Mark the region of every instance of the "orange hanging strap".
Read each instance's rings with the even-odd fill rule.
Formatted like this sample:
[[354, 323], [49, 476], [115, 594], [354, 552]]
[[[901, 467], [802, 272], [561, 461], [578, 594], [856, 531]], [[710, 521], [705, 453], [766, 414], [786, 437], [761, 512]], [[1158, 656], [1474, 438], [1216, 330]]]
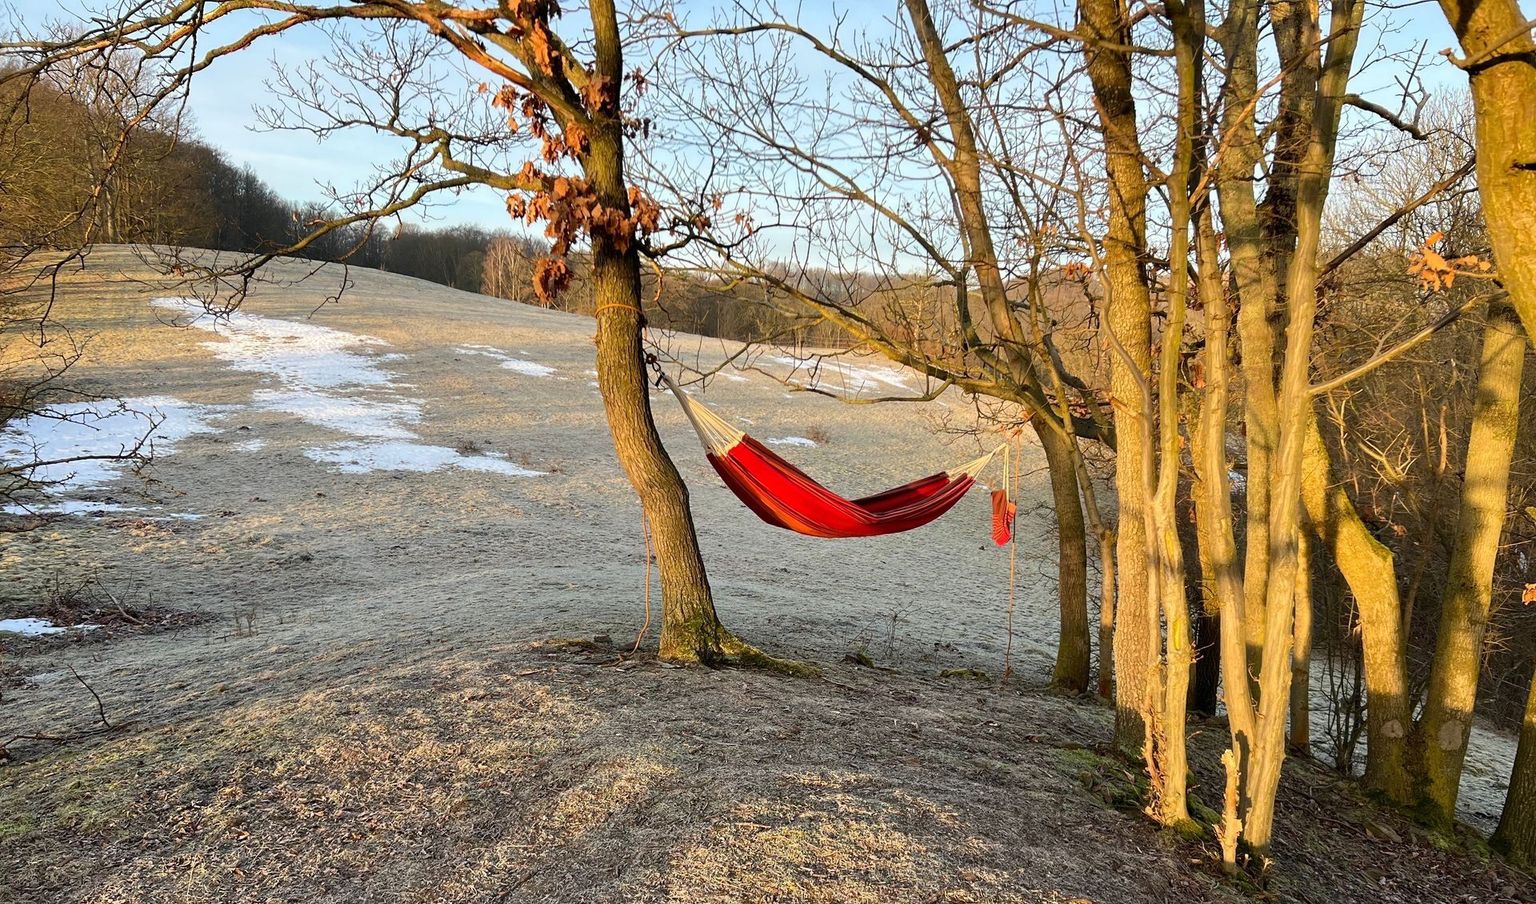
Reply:
[[998, 546], [1003, 546], [1008, 544], [1012, 538], [1015, 507], [1008, 498], [1007, 490], [995, 490], [991, 492], [992, 510], [992, 538]]

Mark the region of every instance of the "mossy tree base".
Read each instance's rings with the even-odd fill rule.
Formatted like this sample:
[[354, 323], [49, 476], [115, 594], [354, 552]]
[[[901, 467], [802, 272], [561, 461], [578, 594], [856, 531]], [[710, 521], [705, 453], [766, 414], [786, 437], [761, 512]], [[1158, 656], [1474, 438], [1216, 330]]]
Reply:
[[728, 667], [753, 668], [799, 677], [820, 677], [820, 669], [807, 663], [775, 657], [744, 641], [713, 618], [699, 619], [677, 626], [669, 625], [664, 628], [658, 655], [662, 661], [687, 665], [700, 665], [713, 668]]

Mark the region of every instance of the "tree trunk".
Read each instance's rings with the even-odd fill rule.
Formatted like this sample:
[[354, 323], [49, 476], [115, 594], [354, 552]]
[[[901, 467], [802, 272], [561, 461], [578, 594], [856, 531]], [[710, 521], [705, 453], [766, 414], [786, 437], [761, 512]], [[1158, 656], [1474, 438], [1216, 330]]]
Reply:
[[[1209, 525], [1200, 512], [1199, 481], [1181, 481], [1178, 522], [1185, 564], [1186, 598], [1192, 602], [1194, 634], [1194, 676], [1190, 686], [1188, 705], [1191, 713], [1208, 718], [1217, 715], [1220, 684], [1220, 603], [1214, 592], [1214, 568], [1210, 558], [1212, 541], [1208, 535]], [[1199, 474], [1207, 457], [1205, 447], [1209, 431], [1203, 422], [1197, 399], [1191, 395], [1196, 404], [1187, 405], [1192, 464]]]
[[1220, 662], [1231, 744], [1222, 759], [1227, 775], [1222, 821], [1217, 831], [1226, 870], [1236, 871], [1236, 853], [1248, 804], [1244, 781], [1253, 747], [1256, 717], [1252, 700], [1244, 635], [1245, 601], [1235, 540], [1230, 479], [1225, 443], [1229, 405], [1231, 306], [1217, 274], [1218, 242], [1206, 208], [1196, 218], [1197, 254], [1208, 327], [1205, 354], [1205, 383], [1198, 422], [1199, 437], [1192, 444], [1197, 475], [1196, 514], [1200, 521], [1201, 561], [1212, 606], [1219, 611]]
[[1068, 446], [1072, 440], [1047, 427], [1035, 430], [1045, 452], [1051, 480], [1058, 535], [1058, 592], [1060, 611], [1059, 637], [1053, 676], [1053, 686], [1075, 694], [1084, 692], [1089, 688], [1091, 655], [1087, 599], [1087, 535], [1073, 452]]
[[1400, 600], [1392, 552], [1374, 538], [1342, 486], [1332, 485], [1331, 462], [1314, 413], [1310, 413], [1302, 482], [1303, 502], [1310, 525], [1345, 579], [1359, 611], [1364, 674], [1367, 691], [1367, 761], [1364, 784], [1400, 805], [1412, 801], [1407, 745], [1411, 716]]
[[[1102, 126], [1109, 186], [1109, 223], [1105, 243], [1106, 327], [1127, 355], [1111, 354], [1111, 394], [1119, 400], [1139, 399], [1151, 368], [1150, 299], [1144, 274], [1147, 184], [1142, 161], [1128, 47], [1131, 40], [1123, 6], [1116, 0], [1079, 0], [1086, 62]], [[1148, 499], [1140, 467], [1151, 451], [1142, 437], [1135, 413], [1117, 405], [1114, 410], [1117, 441], [1116, 483], [1118, 495], [1117, 564], [1114, 655], [1117, 746], [1128, 752], [1139, 751], [1147, 731], [1142, 714], [1157, 654], [1144, 627], [1152, 614], [1153, 601], [1147, 597], [1148, 563], [1145, 518]]]
[[1098, 635], [1099, 639], [1097, 677], [1097, 694], [1107, 702], [1114, 693], [1114, 637], [1115, 603], [1118, 595], [1116, 563], [1115, 559], [1117, 542], [1116, 533], [1111, 529], [1105, 529], [1099, 536], [1099, 550], [1102, 572], [1102, 581]]
[[1221, 617], [1219, 612], [1200, 611], [1194, 620], [1195, 638], [1195, 676], [1190, 688], [1189, 707], [1192, 713], [1205, 718], [1211, 718], [1217, 715], [1220, 699], [1220, 643]]
[[596, 305], [632, 305], [636, 310], [608, 307], [599, 315], [596, 340], [598, 380], [615, 449], [650, 525], [660, 573], [663, 612], [660, 654], [664, 660], [708, 663], [721, 656], [728, 634], [717, 619], [690, 512], [686, 487], [660, 442], [651, 415], [638, 309], [640, 299], [638, 267], [623, 254], [615, 254], [606, 240], [594, 240], [592, 278]]
[[1249, 672], [1256, 675], [1259, 660], [1268, 570], [1269, 473], [1279, 433], [1274, 384], [1275, 331], [1269, 316], [1278, 296], [1276, 266], [1258, 211], [1252, 175], [1265, 154], [1254, 123], [1254, 105], [1249, 102], [1259, 93], [1257, 78], [1260, 3], [1256, 0], [1233, 0], [1222, 33], [1222, 42], [1229, 64], [1227, 82], [1223, 85], [1221, 134], [1229, 141], [1218, 168], [1216, 184], [1230, 256], [1233, 280], [1240, 302], [1236, 320], [1240, 343], [1248, 471], [1245, 492], [1246, 511], [1243, 585]]
[[[693, 663], [709, 663], [750, 650], [722, 626], [716, 614], [689, 507], [687, 488], [659, 439], [651, 413], [642, 339], [640, 262], [633, 239], [620, 243], [605, 231], [595, 229], [592, 241], [592, 285], [598, 313], [596, 334], [598, 382], [617, 456], [638, 496], [653, 536], [660, 575], [663, 615], [659, 654], [666, 660]], [[596, 120], [588, 153], [583, 160], [585, 173], [603, 206], [630, 215], [627, 180], [624, 173], [622, 126], [615, 109], [613, 115]], [[598, 70], [618, 86], [623, 76], [620, 36], [612, 0], [596, 0], [591, 6]]]
[[1536, 39], [1518, 0], [1440, 0], [1440, 4], [1465, 53], [1476, 123], [1477, 181], [1498, 274], [1523, 324], [1527, 336], [1536, 342], [1536, 252], [1530, 242], [1536, 231], [1536, 128], [1532, 128], [1531, 104], [1536, 95]]
[[1494, 566], [1506, 513], [1509, 476], [1518, 429], [1520, 384], [1526, 348], [1519, 322], [1509, 304], [1496, 301], [1489, 309], [1483, 340], [1455, 541], [1423, 717], [1417, 731], [1415, 747], [1422, 757], [1423, 805], [1433, 823], [1445, 827], [1452, 825], [1480, 675], [1483, 641], [1490, 608]]
[[1526, 868], [1536, 865], [1536, 676], [1533, 676], [1520, 734], [1519, 743], [1505, 802], [1499, 823], [1491, 841], [1492, 846], [1514, 862]]
[[[1273, 835], [1274, 803], [1284, 757], [1285, 726], [1288, 714], [1298, 558], [1297, 549], [1302, 521], [1301, 498], [1311, 401], [1309, 373], [1317, 307], [1318, 253], [1322, 230], [1321, 223], [1331, 175], [1340, 113], [1359, 31], [1364, 0], [1336, 0], [1330, 12], [1326, 54], [1317, 79], [1316, 102], [1309, 124], [1306, 150], [1298, 170], [1295, 251], [1289, 262], [1285, 285], [1287, 318], [1284, 355], [1277, 390], [1277, 406], [1281, 413], [1279, 439], [1272, 470], [1269, 534], [1270, 557], [1260, 679], [1259, 722], [1248, 789], [1251, 802], [1243, 836], [1257, 857], [1266, 858]], [[1314, 9], [1301, 39], [1309, 59], [1323, 43]]]

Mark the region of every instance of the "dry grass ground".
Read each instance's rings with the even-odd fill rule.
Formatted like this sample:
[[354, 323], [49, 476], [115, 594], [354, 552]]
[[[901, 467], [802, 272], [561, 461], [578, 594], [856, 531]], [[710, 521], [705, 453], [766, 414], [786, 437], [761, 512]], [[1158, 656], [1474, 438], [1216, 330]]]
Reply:
[[303, 659], [221, 686], [182, 691], [218, 701], [195, 717], [133, 724], [114, 734], [54, 749], [28, 749], [25, 763], [8, 768], [0, 833], [4, 896], [15, 902], [528, 901], [824, 902], [1135, 901], [1529, 901], [1536, 884], [1474, 854], [1443, 850], [1401, 818], [1377, 809], [1322, 771], [1301, 765], [1289, 777], [1276, 878], [1267, 895], [1215, 875], [1211, 845], [1162, 835], [1126, 806], [1136, 777], [1084, 743], [1108, 732], [1105, 710], [1035, 692], [835, 665], [821, 681], [750, 672], [678, 670], [641, 660], [620, 664], [609, 647], [430, 641], [405, 656], [364, 645], [335, 654], [353, 677], [323, 686], [302, 686], [312, 664]]
[[[1266, 892], [1218, 876], [1209, 842], [1164, 836], [1133, 810], [1138, 776], [1093, 746], [1109, 735], [1107, 710], [1028, 687], [1048, 673], [1054, 606], [1043, 475], [1027, 478], [1016, 666], [1024, 683], [1000, 688], [941, 670], [1000, 671], [1006, 562], [987, 542], [987, 510], [980, 494], [922, 533], [849, 544], [797, 538], [752, 521], [709, 471], [674, 405], [658, 407], [663, 432], [691, 485], [724, 620], [767, 650], [821, 664], [823, 679], [666, 668], [644, 657], [621, 663], [612, 644], [552, 640], [606, 634], [623, 646], [640, 623], [641, 539], [631, 492], [617, 472], [588, 379], [590, 322], [364, 272], [342, 305], [322, 309], [312, 322], [386, 339], [398, 395], [421, 400], [420, 440], [472, 455], [494, 450], [547, 476], [521, 479], [468, 471], [345, 473], [304, 453], [340, 438], [297, 417], [251, 404], [269, 378], [223, 365], [204, 346], [213, 336], [163, 325], [147, 301], [164, 293], [125, 251], [102, 249], [67, 285], [61, 315], [97, 338], [77, 377], [104, 394], [160, 394], [227, 408], [219, 430], [192, 437], [141, 475], [125, 477], [92, 498], [136, 508], [135, 514], [56, 518], [0, 537], [0, 618], [37, 610], [59, 578], [85, 579], [143, 611], [201, 614], [173, 631], [128, 631], [94, 642], [10, 641], [1, 656], [0, 734], [73, 735], [102, 727], [75, 670], [101, 696], [113, 729], [66, 742], [17, 741], [0, 773], [0, 902], [751, 902], [1532, 901], [1536, 885], [1465, 844], [1433, 840], [1317, 767], [1295, 763], [1285, 784], [1277, 869]], [[874, 489], [970, 456], [933, 436], [935, 420], [965, 415], [963, 400], [928, 406], [844, 406], [753, 375], [747, 382], [717, 381], [706, 398], [765, 438], [818, 434], [827, 444], [789, 451], [837, 487]], [[248, 310], [302, 321], [331, 286], [262, 287]], [[1197, 796], [1215, 802], [1221, 726], [1199, 730]], [[455, 350], [477, 342], [556, 370], [540, 378]], [[865, 654], [879, 669], [843, 663], [848, 653]]]

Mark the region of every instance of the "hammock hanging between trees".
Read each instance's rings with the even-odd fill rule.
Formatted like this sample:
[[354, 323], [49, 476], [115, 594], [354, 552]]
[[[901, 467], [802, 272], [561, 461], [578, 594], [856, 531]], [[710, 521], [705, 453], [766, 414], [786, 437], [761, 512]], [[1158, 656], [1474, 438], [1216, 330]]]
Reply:
[[[763, 445], [685, 394], [658, 366], [657, 373], [680, 403], [706, 450], [709, 461], [735, 495], [765, 522], [806, 535], [825, 538], [869, 537], [911, 530], [930, 523], [949, 511], [974, 484], [977, 476], [1007, 444], [953, 470], [941, 472], [871, 496], [850, 501], [829, 490]], [[994, 494], [994, 539], [1001, 546], [1012, 538], [1013, 504], [1003, 490]]]

